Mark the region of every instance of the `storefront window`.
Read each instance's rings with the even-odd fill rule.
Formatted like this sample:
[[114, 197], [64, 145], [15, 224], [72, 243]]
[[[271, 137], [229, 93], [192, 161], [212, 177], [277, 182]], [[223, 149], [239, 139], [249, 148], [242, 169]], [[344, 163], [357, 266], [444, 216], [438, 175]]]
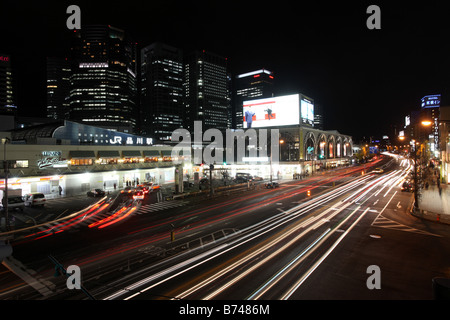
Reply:
[[92, 165], [93, 163], [93, 159], [89, 158], [91, 159], [71, 159], [71, 165], [76, 166], [85, 166]]
[[145, 157], [144, 162], [147, 163], [154, 162], [158, 162], [158, 157]]
[[139, 158], [124, 158], [123, 161], [123, 163], [139, 163]]
[[14, 167], [19, 168], [27, 168], [29, 167], [28, 160], [16, 160], [16, 166]]
[[118, 163], [118, 159], [116, 158], [101, 158], [100, 160], [100, 164], [116, 164]]

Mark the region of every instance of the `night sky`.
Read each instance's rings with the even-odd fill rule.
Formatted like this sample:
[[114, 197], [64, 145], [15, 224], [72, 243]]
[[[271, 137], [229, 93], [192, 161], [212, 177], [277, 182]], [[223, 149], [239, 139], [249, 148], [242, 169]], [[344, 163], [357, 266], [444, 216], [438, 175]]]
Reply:
[[[303, 1], [147, 1], [47, 1], [2, 3], [0, 14], [0, 53], [10, 54], [17, 70], [20, 115], [41, 116], [45, 113], [46, 98], [45, 87], [45, 56], [63, 56], [68, 48], [68, 36], [70, 32], [66, 27], [66, 7], [71, 4], [80, 5], [82, 26], [89, 24], [108, 24], [125, 30], [142, 46], [160, 41], [185, 50], [204, 49], [227, 57], [233, 75], [265, 67], [275, 73], [277, 95], [300, 92], [314, 99], [324, 109], [325, 129], [352, 135], [356, 141], [361, 137], [389, 135], [391, 126], [402, 124], [404, 116], [420, 108], [420, 100], [424, 95], [441, 93], [445, 102], [450, 81], [450, 35], [449, 10], [444, 1], [409, 2], [403, 1], [393, 3], [358, 1], [343, 4], [343, 1], [314, 1], [314, 5]], [[371, 3], [381, 7], [381, 30], [370, 30], [366, 28], [367, 8]]]

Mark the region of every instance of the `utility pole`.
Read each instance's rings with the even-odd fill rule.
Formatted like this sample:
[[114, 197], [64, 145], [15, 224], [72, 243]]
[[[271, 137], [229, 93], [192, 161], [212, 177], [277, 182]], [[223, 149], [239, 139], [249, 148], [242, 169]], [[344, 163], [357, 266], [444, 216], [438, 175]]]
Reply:
[[413, 176], [414, 184], [414, 201], [415, 199], [414, 205], [415, 209], [419, 209], [418, 200], [418, 190], [417, 171], [417, 148], [415, 142], [414, 144], [414, 172]]
[[214, 165], [212, 164], [211, 163], [209, 167], [210, 171], [209, 169], [209, 174], [210, 178], [209, 176], [210, 192], [210, 196], [212, 197], [214, 193], [213, 189], [212, 176], [212, 172], [214, 169]]
[[6, 144], [11, 140], [5, 136], [4, 141], [4, 160], [3, 164], [5, 177], [5, 186], [3, 196], [3, 207], [5, 215], [5, 223], [6, 231], [10, 231], [9, 217], [8, 208], [8, 170], [9, 170], [8, 166], [8, 162], [6, 158]]

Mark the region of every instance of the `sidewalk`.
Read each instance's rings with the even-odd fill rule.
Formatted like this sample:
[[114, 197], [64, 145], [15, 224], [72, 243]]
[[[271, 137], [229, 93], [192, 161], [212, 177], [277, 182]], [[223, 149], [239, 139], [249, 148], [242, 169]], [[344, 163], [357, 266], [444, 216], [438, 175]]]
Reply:
[[441, 195], [437, 186], [435, 185], [430, 186], [427, 190], [425, 189], [421, 190], [421, 197], [419, 197], [419, 210], [412, 210], [411, 212], [413, 215], [427, 220], [450, 224], [450, 189], [449, 185], [445, 184], [441, 184]]

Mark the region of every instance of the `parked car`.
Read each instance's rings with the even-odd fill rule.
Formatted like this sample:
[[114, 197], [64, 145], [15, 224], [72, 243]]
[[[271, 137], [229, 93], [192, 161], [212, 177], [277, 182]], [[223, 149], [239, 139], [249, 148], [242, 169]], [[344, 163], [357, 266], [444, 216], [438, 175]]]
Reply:
[[235, 183], [245, 183], [253, 180], [253, 177], [248, 173], [237, 173], [235, 179], [234, 178]]
[[[8, 196], [8, 211], [10, 211], [18, 209], [22, 211], [24, 210], [25, 205], [22, 197], [20, 196]], [[0, 204], [2, 212], [4, 210], [2, 201]]]
[[93, 189], [87, 192], [87, 194], [88, 196], [93, 197], [101, 197], [106, 195], [104, 194], [106, 194], [104, 190], [100, 189]]
[[46, 202], [46, 200], [45, 195], [42, 193], [30, 193], [24, 195], [23, 198], [25, 205], [26, 206], [39, 206], [37, 205], [44, 206]]
[[268, 182], [265, 184], [266, 188], [274, 188], [279, 187], [279, 184], [278, 183], [273, 181], [274, 182]]

